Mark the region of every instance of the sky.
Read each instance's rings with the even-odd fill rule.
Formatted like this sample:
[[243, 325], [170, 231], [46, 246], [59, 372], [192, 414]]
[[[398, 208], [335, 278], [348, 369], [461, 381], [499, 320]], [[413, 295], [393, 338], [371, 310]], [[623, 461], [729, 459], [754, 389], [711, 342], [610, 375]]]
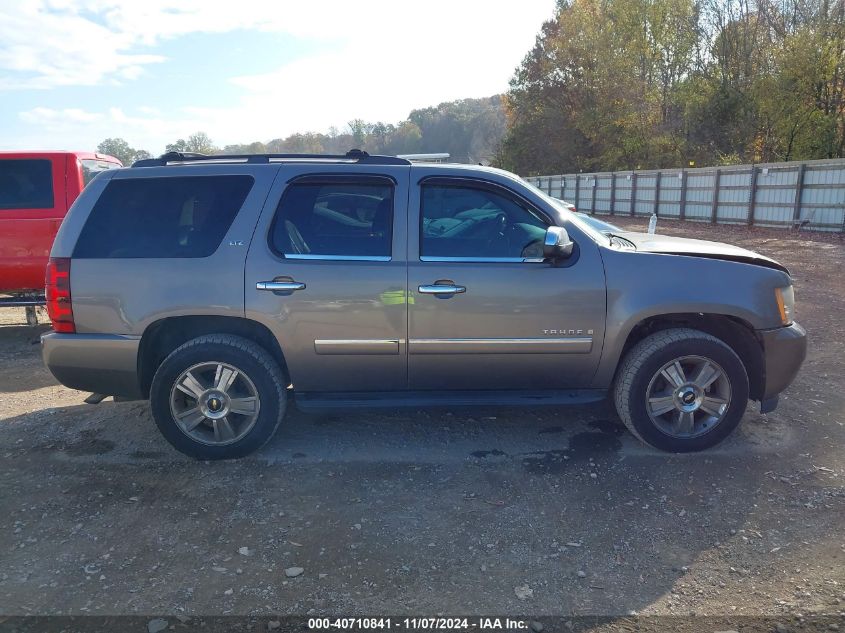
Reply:
[[352, 118], [396, 123], [406, 118], [411, 110], [461, 98], [489, 96], [506, 90], [513, 72], [534, 43], [543, 21], [552, 17], [556, 0], [239, 0], [0, 0], [0, 149], [65, 149], [92, 150], [106, 137], [122, 137], [134, 148], [161, 154], [166, 144], [204, 130], [218, 146], [284, 137], [295, 132], [326, 132], [332, 125], [342, 130]]

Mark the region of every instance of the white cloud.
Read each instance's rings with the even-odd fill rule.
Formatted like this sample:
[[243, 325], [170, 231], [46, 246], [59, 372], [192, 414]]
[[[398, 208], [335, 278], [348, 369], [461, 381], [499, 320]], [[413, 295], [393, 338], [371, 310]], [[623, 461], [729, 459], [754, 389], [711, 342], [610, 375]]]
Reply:
[[[430, 0], [424, 4], [393, 3], [356, 20], [350, 14], [347, 31], [357, 34], [335, 51], [300, 59], [267, 73], [234, 77], [231, 81], [244, 91], [239, 106], [231, 109], [195, 108], [194, 115], [214, 122], [207, 131], [225, 142], [265, 139], [270, 135], [308, 130], [324, 130], [330, 125], [342, 126], [353, 118], [394, 122], [405, 118], [413, 107], [423, 107], [458, 98], [487, 96], [506, 90], [512, 73], [533, 44], [542, 21], [552, 16], [552, 1], [514, 3], [510, 2], [465, 0], [461, 2]], [[350, 8], [360, 3], [346, 3]]]
[[486, 96], [505, 90], [514, 69], [532, 45], [541, 24], [554, 11], [554, 0], [427, 0], [423, 2], [376, 0], [310, 0], [306, 2], [253, 1], [247, 4], [201, 0], [24, 0], [13, 8], [0, 9], [0, 90], [125, 82], [138, 78], [149, 64], [167, 63], [154, 48], [164, 40], [192, 33], [220, 33], [243, 29], [287, 34], [311, 42], [307, 49], [318, 51], [269, 72], [217, 80], [231, 82], [241, 93], [235, 105], [220, 107], [213, 101], [214, 85], [189, 108], [163, 114], [151, 106], [138, 107], [131, 116], [119, 110], [71, 114], [71, 109], [36, 108], [20, 115], [22, 122], [49, 122], [56, 137], [79, 143], [86, 132], [95, 135], [82, 146], [88, 146], [107, 136], [137, 137], [133, 144], [157, 152], [168, 142], [203, 129], [220, 145], [273, 138], [298, 131], [327, 129], [331, 125], [342, 126], [351, 119], [398, 121], [412, 109], [458, 98]]
[[76, 7], [56, 8], [37, 0], [21, 0], [7, 5], [0, 12], [0, 90], [19, 89], [38, 89], [75, 85], [95, 85], [112, 76], [138, 76], [143, 66], [164, 61], [162, 56], [131, 51], [138, 39], [130, 33], [113, 30], [80, 14]]
[[38, 107], [29, 111], [23, 112], [19, 115], [22, 121], [36, 125], [59, 125], [63, 126], [72, 123], [89, 123], [102, 119], [102, 115], [98, 113], [94, 113], [75, 108], [58, 109], [54, 109], [43, 107]]
[[159, 153], [163, 151], [165, 144], [187, 135], [186, 130], [195, 131], [201, 128], [202, 123], [184, 112], [166, 117], [156, 113], [156, 108], [137, 107], [138, 115], [128, 114], [121, 108], [113, 107], [101, 112], [96, 112], [73, 108], [61, 109], [38, 107], [19, 113], [19, 119], [32, 128], [20, 136], [14, 146], [21, 148], [51, 148], [73, 150], [92, 150], [99, 142], [108, 137], [122, 137], [132, 146], [139, 149], [146, 149]]
[[[247, 4], [199, 0], [14, 0], [0, 10], [0, 89], [27, 89], [71, 85], [97, 85], [108, 79], [137, 79], [145, 66], [165, 61], [149, 49], [165, 40], [193, 33], [220, 33], [238, 30], [257, 30], [286, 34], [305, 39], [342, 44], [348, 54], [358, 57], [364, 51], [377, 56], [366, 59], [373, 70], [386, 61], [410, 60], [422, 53], [433, 53], [439, 58], [473, 53], [478, 66], [506, 52], [513, 53], [513, 44], [519, 42], [518, 51], [524, 54], [542, 20], [550, 17], [554, 0], [528, 0], [518, 3], [508, 0], [428, 0], [421, 2], [386, 0], [316, 0], [282, 3], [271, 0], [257, 0]], [[509, 54], [507, 63], [512, 66], [520, 59]]]

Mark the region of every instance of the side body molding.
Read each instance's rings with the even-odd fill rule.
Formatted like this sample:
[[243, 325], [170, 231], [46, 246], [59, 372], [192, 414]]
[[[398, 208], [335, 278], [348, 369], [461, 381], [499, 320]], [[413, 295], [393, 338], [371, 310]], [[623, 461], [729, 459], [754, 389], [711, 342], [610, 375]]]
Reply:
[[321, 355], [400, 355], [400, 344], [405, 342], [399, 339], [386, 340], [376, 339], [315, 339], [314, 344], [316, 354]]
[[453, 338], [409, 339], [409, 354], [413, 355], [426, 354], [583, 354], [590, 353], [592, 349], [592, 336], [578, 336], [576, 337], [550, 338]]

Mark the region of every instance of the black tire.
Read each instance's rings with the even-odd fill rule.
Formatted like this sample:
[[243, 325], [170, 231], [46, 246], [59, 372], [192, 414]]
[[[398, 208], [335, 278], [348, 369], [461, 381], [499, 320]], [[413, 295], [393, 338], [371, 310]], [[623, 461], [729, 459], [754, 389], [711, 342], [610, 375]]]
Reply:
[[[183, 344], [166, 357], [155, 373], [151, 386], [150, 397], [152, 413], [158, 428], [171, 445], [181, 452], [196, 459], [211, 460], [239, 458], [248, 455], [261, 447], [273, 436], [285, 413], [287, 404], [287, 383], [277, 362], [262, 346], [242, 337], [225, 334], [212, 334], [198, 337]], [[235, 368], [250, 380], [256, 389], [259, 401], [258, 414], [253, 425], [244, 436], [229, 444], [223, 445], [211, 445], [195, 440], [180, 428], [171, 411], [171, 392], [178, 378], [188, 369], [205, 362], [216, 362], [225, 363]]]
[[[712, 447], [726, 438], [738, 425], [746, 409], [749, 392], [748, 377], [742, 361], [730, 347], [718, 338], [697, 330], [685, 328], [678, 328], [659, 331], [638, 342], [626, 355], [618, 371], [613, 389], [615, 406], [622, 421], [632, 434], [643, 442], [661, 450], [678, 453], [698, 451]], [[664, 432], [650, 417], [647, 406], [648, 389], [652, 379], [667, 362], [686, 356], [701, 357], [715, 362], [723, 369], [730, 386], [730, 402], [720, 421], [710, 429], [695, 437], [675, 437]]]

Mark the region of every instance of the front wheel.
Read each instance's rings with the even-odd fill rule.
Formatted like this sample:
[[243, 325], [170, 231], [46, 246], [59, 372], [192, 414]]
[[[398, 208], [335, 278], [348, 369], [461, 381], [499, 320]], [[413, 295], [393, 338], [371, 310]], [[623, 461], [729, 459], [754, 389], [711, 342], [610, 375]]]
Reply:
[[214, 334], [196, 338], [180, 346], [164, 360], [153, 378], [150, 395], [152, 412], [157, 426], [166, 439], [180, 452], [198, 459], [224, 459], [242, 457], [258, 449], [271, 438], [284, 415], [286, 407], [286, 384], [278, 364], [266, 350], [248, 339], [232, 335]]
[[720, 442], [737, 427], [747, 406], [749, 386], [744, 365], [735, 352], [718, 338], [694, 329], [679, 328], [660, 331], [645, 338], [630, 350], [619, 369], [614, 387], [614, 398], [617, 411], [628, 429], [641, 440], [659, 449], [674, 452], [690, 452], [706, 449]]

